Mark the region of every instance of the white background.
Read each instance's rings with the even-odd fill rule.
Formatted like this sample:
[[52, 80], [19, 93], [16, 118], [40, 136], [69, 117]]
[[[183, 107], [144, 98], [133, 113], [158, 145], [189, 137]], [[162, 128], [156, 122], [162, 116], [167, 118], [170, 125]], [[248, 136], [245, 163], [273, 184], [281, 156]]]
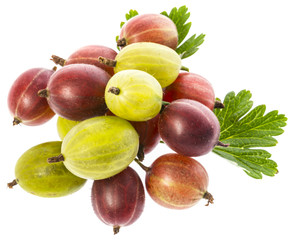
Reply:
[[[292, 1], [251, 0], [243, 1], [216, 0], [190, 1], [159, 0], [137, 1], [92, 1], [88, 0], [78, 1], [15, 1], [1, 1], [0, 10], [1, 42], [0, 47], [1, 91], [0, 96], [1, 126], [0, 205], [0, 239], [28, 239], [32, 240], [63, 239], [129, 239], [224, 239], [229, 240], [234, 239], [294, 239], [293, 226], [293, 182], [294, 161], [293, 156], [293, 87], [294, 39], [293, 28], [294, 18]], [[217, 96], [222, 99], [230, 91], [250, 90], [255, 105], [266, 104], [267, 111], [278, 110], [289, 118], [288, 124], [283, 135], [277, 137], [279, 145], [267, 149], [278, 164], [279, 174], [274, 177], [265, 177], [261, 180], [252, 179], [239, 168], [212, 153], [197, 158], [206, 169], [210, 177], [209, 190], [215, 198], [215, 203], [206, 208], [204, 199], [192, 208], [180, 211], [165, 209], [153, 202], [147, 194], [145, 209], [140, 219], [132, 225], [121, 229], [119, 235], [113, 236], [111, 227], [107, 226], [100, 222], [93, 212], [90, 200], [90, 193], [92, 181], [88, 181], [84, 188], [70, 196], [56, 199], [45, 199], [28, 194], [17, 185], [13, 190], [7, 188], [6, 184], [14, 179], [14, 165], [24, 151], [37, 144], [48, 141], [59, 140], [56, 129], [56, 117], [46, 124], [38, 127], [12, 126], [12, 118], [9, 114], [7, 106], [7, 94], [14, 80], [25, 70], [35, 67], [53, 68], [53, 63], [49, 60], [52, 53], [65, 58], [80, 47], [92, 44], [106, 45], [115, 49], [115, 36], [119, 34], [119, 26], [125, 15], [130, 9], [135, 9], [141, 13], [159, 13], [164, 10], [169, 12], [174, 6], [178, 7], [184, 4], [188, 6], [191, 16], [192, 27], [190, 33], [206, 33], [205, 41], [196, 54], [183, 62], [190, 70], [207, 78], [213, 85]], [[148, 165], [160, 155], [172, 151], [161, 144], [154, 152], [146, 156], [145, 164]], [[144, 172], [133, 162], [132, 167], [144, 178]]]

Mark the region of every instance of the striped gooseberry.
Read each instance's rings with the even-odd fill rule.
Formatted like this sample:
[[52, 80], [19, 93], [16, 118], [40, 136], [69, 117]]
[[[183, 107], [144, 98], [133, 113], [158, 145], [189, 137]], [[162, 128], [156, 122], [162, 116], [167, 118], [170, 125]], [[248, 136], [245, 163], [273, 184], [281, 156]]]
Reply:
[[128, 121], [115, 116], [98, 116], [83, 121], [72, 128], [66, 135], [63, 140], [61, 150], [61, 154], [48, 158], [48, 163], [63, 162], [66, 168], [74, 174], [82, 178], [97, 180], [108, 178], [124, 170], [134, 159], [138, 153], [139, 143], [139, 137], [136, 131]]
[[147, 191], [151, 198], [160, 205], [167, 208], [176, 209], [184, 209], [192, 207], [200, 200], [204, 198], [208, 200], [208, 204], [213, 202], [213, 197], [207, 190], [209, 178], [205, 169], [199, 162], [192, 158], [175, 153], [168, 153], [157, 158], [149, 168], [136, 159], [137, 163], [146, 171], [145, 183]]
[[38, 95], [38, 91], [44, 88], [46, 88], [49, 81], [49, 79], [54, 72], [55, 71], [43, 68], [32, 68], [22, 73], [14, 82], [10, 89], [8, 96], [8, 107], [10, 112], [13, 117], [13, 125], [22, 124], [30, 126], [35, 126], [43, 124], [51, 119], [55, 114], [51, 109], [47, 103], [46, 99], [41, 99]]
[[127, 167], [126, 169], [119, 173], [109, 178], [101, 180], [96, 180], [93, 182], [91, 196], [92, 203], [93, 209], [98, 218], [103, 222], [108, 225], [113, 226], [113, 230], [114, 234], [117, 234], [121, 226], [127, 226], [133, 224], [141, 215], [144, 208], [145, 202], [145, 192], [143, 184], [138, 174], [131, 167]]
[[15, 169], [15, 180], [8, 184], [11, 189], [14, 185], [18, 184], [21, 188], [30, 193], [37, 196], [50, 198], [55, 197], [59, 197], [68, 195], [77, 191], [85, 184], [86, 180], [78, 177], [74, 175], [61, 163], [48, 164], [47, 158], [53, 155], [60, 154], [61, 148], [61, 141], [53, 141], [39, 144], [29, 149], [21, 155], [16, 164]]

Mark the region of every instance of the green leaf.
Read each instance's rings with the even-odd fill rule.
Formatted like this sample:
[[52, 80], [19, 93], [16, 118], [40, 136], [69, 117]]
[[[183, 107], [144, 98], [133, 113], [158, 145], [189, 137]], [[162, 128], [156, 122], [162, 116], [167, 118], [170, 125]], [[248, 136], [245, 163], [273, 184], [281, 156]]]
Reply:
[[[126, 13], [125, 16], [126, 21], [127, 21], [134, 17], [138, 15], [138, 12], [135, 10], [131, 10], [133, 9], [129, 10], [129, 13]], [[120, 28], [122, 28], [125, 23], [123, 20], [120, 24]]]
[[195, 34], [192, 36], [179, 47], [176, 50], [176, 52], [180, 55], [182, 59], [187, 58], [194, 54], [199, 49], [198, 47], [204, 42], [204, 38], [205, 36], [206, 35], [202, 34], [197, 37], [196, 38], [196, 34]]
[[127, 21], [132, 18], [138, 15], [138, 12], [135, 10], [130, 9], [132, 10], [128, 11], [130, 12], [125, 15]]
[[187, 35], [189, 31], [191, 26], [191, 22], [187, 23], [186, 22], [190, 16], [190, 12], [189, 14], [188, 9], [186, 6], [183, 6], [178, 9], [175, 7], [173, 8], [169, 14], [165, 11], [161, 13], [161, 14], [166, 16], [170, 18], [175, 24], [177, 28], [178, 34], [178, 44], [179, 44], [184, 40]]
[[[129, 10], [129, 13], [126, 13], [125, 16], [126, 21], [127, 21], [134, 17], [138, 15], [138, 12], [135, 10], [131, 10], [133, 9]], [[120, 24], [120, 28], [122, 28], [125, 23], [125, 21], [122, 21]], [[117, 43], [118, 39], [119, 41], [119, 36], [117, 36], [115, 38]], [[119, 49], [121, 48], [117, 47], [118, 50], [121, 50]]]
[[234, 162], [239, 166], [243, 168], [246, 173], [250, 176], [258, 179], [262, 178], [262, 174], [270, 176], [274, 176], [277, 172], [277, 164], [272, 160], [270, 160], [271, 154], [262, 149], [251, 149], [254, 148], [269, 147], [277, 145], [277, 140], [272, 136], [277, 136], [283, 133], [285, 131], [281, 128], [285, 126], [287, 119], [284, 114], [279, 114], [276, 110], [265, 114], [266, 109], [266, 105], [260, 105], [252, 109], [253, 103], [251, 100], [251, 93], [246, 90], [242, 90], [236, 96], [234, 92], [228, 93], [223, 102], [226, 108], [222, 109], [215, 109], [214, 111], [220, 123], [221, 131], [219, 141], [226, 144], [229, 144], [229, 147], [224, 147], [216, 146], [213, 150], [213, 152], [224, 158]]
[[125, 22], [122, 21], [120, 24], [120, 28], [122, 28], [125, 23]]
[[182, 6], [179, 8], [173, 8], [169, 14], [165, 11], [161, 12], [161, 14], [166, 16], [170, 18], [175, 24], [177, 28], [178, 34], [178, 47], [176, 50], [177, 53], [181, 55], [182, 59], [192, 56], [199, 48], [198, 48], [204, 41], [205, 34], [200, 34], [197, 38], [195, 34], [187, 40], [181, 45], [182, 42], [184, 41], [188, 34], [190, 30], [192, 23], [186, 21], [188, 20], [190, 16], [190, 12], [188, 12], [188, 8], [186, 6]]
[[262, 173], [269, 176], [274, 176], [277, 172], [277, 165], [275, 161], [270, 160], [271, 154], [265, 150], [259, 149], [249, 149], [235, 148], [230, 146], [226, 148], [218, 146], [214, 148], [213, 152], [224, 158], [236, 163], [240, 167], [242, 167], [247, 174], [252, 177], [258, 179], [262, 179]]

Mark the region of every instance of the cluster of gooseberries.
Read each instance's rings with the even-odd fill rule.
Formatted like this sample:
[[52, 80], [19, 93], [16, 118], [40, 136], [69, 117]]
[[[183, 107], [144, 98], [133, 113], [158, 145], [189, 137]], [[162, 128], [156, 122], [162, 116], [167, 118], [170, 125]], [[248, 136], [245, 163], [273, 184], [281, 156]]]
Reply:
[[[181, 58], [175, 51], [178, 41], [177, 28], [172, 20], [160, 14], [143, 14], [133, 18], [124, 25], [117, 43], [120, 48], [118, 53], [109, 47], [98, 45], [85, 46], [77, 50], [67, 60], [53, 54], [52, 60], [62, 67], [51, 70], [40, 68], [29, 69], [20, 75], [12, 85], [8, 98], [8, 107], [14, 118], [13, 125], [21, 124], [32, 126], [43, 124], [58, 114], [57, 127], [60, 141], [42, 143], [27, 150], [16, 163], [14, 180], [7, 185], [11, 188], [18, 183], [26, 192], [43, 197], [61, 197], [75, 192], [81, 188], [87, 180], [93, 180], [91, 201], [94, 211], [103, 222], [112, 226], [115, 234], [123, 226], [131, 224], [138, 219], [143, 210], [145, 201], [145, 189], [154, 201], [167, 208], [182, 209], [191, 207], [201, 199], [207, 199], [208, 203], [213, 203], [213, 196], [207, 191], [208, 181], [208, 174], [202, 165], [193, 158], [209, 153], [217, 145], [223, 145], [219, 142], [220, 128], [218, 120], [212, 111], [214, 107], [221, 107], [220, 103], [216, 104], [214, 91], [210, 83], [203, 77], [194, 73], [182, 71], [187, 69], [182, 66]], [[161, 155], [148, 167], [143, 164], [144, 156], [152, 151], [162, 141], [174, 152]], [[145, 188], [139, 176], [129, 165], [135, 160], [146, 171]]]

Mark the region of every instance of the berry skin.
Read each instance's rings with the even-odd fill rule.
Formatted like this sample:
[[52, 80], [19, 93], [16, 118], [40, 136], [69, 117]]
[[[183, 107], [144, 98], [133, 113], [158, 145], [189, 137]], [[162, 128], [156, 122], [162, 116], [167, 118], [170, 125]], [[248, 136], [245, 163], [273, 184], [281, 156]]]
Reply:
[[114, 176], [103, 180], [94, 180], [92, 187], [92, 205], [95, 213], [100, 220], [106, 224], [113, 226], [114, 235], [119, 232], [120, 227], [130, 225], [136, 221], [141, 215], [143, 211], [145, 203], [145, 196], [144, 187], [142, 182], [139, 176], [131, 167], [127, 167], [125, 170]]
[[220, 127], [219, 121], [213, 112], [204, 105], [196, 101], [188, 99], [178, 99], [167, 105], [161, 113], [159, 121], [159, 132], [162, 139], [170, 148], [179, 154], [192, 157], [193, 156], [200, 156], [208, 153], [219, 143]]
[[157, 43], [147, 42], [137, 42], [129, 45], [123, 48], [117, 55], [114, 61], [103, 57], [99, 57], [99, 61], [104, 64], [114, 67], [114, 72], [117, 73], [124, 70], [132, 70], [134, 69], [144, 71], [155, 77], [160, 84], [162, 88], [163, 88], [171, 84], [178, 77], [179, 73], [182, 68], [181, 59], [177, 52], [170, 48], [166, 46]]
[[134, 17], [124, 24], [121, 30], [120, 37], [118, 41], [118, 46], [123, 47], [130, 44], [140, 42], [152, 42], [164, 45], [173, 49], [176, 49], [178, 44], [178, 34], [176, 26], [172, 20], [165, 16], [161, 14], [142, 14]]
[[56, 154], [60, 154], [61, 148], [61, 141], [55, 141], [53, 142], [48, 142], [37, 145], [27, 150], [18, 160], [15, 167], [15, 180], [7, 185], [11, 188], [17, 184], [26, 191], [36, 196], [49, 198], [66, 196], [75, 192], [79, 190], [85, 184], [86, 180], [78, 177], [74, 175], [69, 171], [65, 167], [60, 161], [60, 163], [48, 164], [47, 159], [49, 157]]
[[39, 91], [39, 97], [46, 97], [50, 107], [55, 113], [64, 118], [75, 121], [81, 121], [92, 117], [104, 115], [107, 110], [106, 104], [104, 98], [104, 94], [105, 88], [110, 76], [107, 72], [95, 66], [87, 64], [72, 64], [62, 68], [54, 73], [51, 77], [49, 82], [47, 88]]
[[156, 79], [151, 75], [143, 71], [137, 70], [125, 70], [119, 72], [112, 77], [107, 84], [105, 91], [105, 98], [106, 104], [110, 111], [114, 113], [115, 115], [130, 121], [145, 121], [149, 120], [153, 118], [160, 112], [162, 104], [162, 97], [163, 93], [160, 85]]
[[177, 78], [172, 84], [165, 88], [163, 100], [169, 102], [179, 99], [189, 99], [197, 101], [203, 104], [209, 108], [209, 109], [213, 110], [215, 105], [215, 95], [214, 90], [211, 84], [208, 80], [201, 76], [197, 74], [189, 72], [181, 72]]
[[48, 160], [49, 163], [53, 163], [62, 161], [67, 169], [77, 176], [87, 179], [98, 180], [104, 179], [112, 176], [124, 170], [134, 159], [138, 153], [139, 145], [139, 138], [138, 134], [131, 124], [127, 120], [114, 116], [98, 116], [83, 121], [75, 126], [68, 132], [63, 140], [61, 150], [61, 154], [57, 156], [51, 156]]
[[30, 126], [35, 126], [43, 124], [51, 119], [55, 114], [51, 109], [47, 103], [46, 99], [41, 99], [38, 95], [38, 91], [44, 88], [46, 88], [49, 81], [49, 79], [54, 72], [54, 70], [52, 70], [41, 68], [33, 68], [26, 71], [19, 76], [14, 82], [10, 89], [8, 96], [8, 107], [11, 114], [14, 118], [13, 125], [22, 124]]
[[184, 209], [192, 207], [200, 200], [204, 198], [208, 200], [207, 205], [214, 200], [212, 196], [207, 190], [209, 178], [205, 169], [199, 162], [192, 158], [175, 153], [168, 153], [157, 158], [150, 167], [144, 166], [140, 161], [136, 160], [136, 161], [146, 172], [145, 183], [147, 192], [155, 202], [164, 207], [172, 209]]
[[97, 58], [100, 56], [111, 59], [115, 59], [117, 52], [110, 48], [105, 46], [99, 45], [89, 45], [80, 48], [70, 55], [67, 60], [66, 60], [55, 55], [52, 55], [52, 61], [59, 65], [64, 66], [72, 64], [88, 64], [96, 66], [106, 71], [110, 76], [114, 76], [113, 68], [100, 63]]

